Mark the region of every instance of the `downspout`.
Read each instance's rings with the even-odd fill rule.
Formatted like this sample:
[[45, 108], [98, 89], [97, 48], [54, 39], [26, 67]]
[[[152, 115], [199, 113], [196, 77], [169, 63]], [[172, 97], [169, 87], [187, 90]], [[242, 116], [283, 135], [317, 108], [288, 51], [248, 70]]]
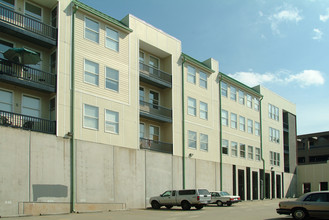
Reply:
[[220, 191], [224, 190], [222, 188], [222, 172], [223, 168], [222, 157], [222, 118], [221, 114], [222, 108], [222, 103], [221, 99], [222, 101], [221, 94], [221, 87], [222, 75], [220, 72], [219, 85], [219, 120], [220, 126], [219, 124], [220, 132], [220, 142], [219, 140], [220, 146]]
[[182, 173], [183, 185], [183, 189], [185, 189], [185, 98], [185, 94], [184, 89], [185, 91], [184, 82], [184, 64], [186, 61], [184, 56], [182, 56]]
[[262, 199], [266, 198], [265, 197], [265, 190], [266, 186], [265, 177], [265, 161], [263, 155], [263, 139], [262, 118], [262, 101], [263, 97], [261, 97], [260, 100], [260, 143], [261, 153], [261, 157], [263, 164], [263, 189], [262, 187], [263, 193], [263, 197]]
[[77, 6], [73, 4], [72, 20], [71, 51], [71, 118], [71, 135], [72, 133], [71, 140], [71, 147], [70, 151], [71, 157], [71, 203], [70, 208], [72, 213], [77, 212], [75, 211], [76, 195], [76, 175], [75, 170], [76, 166], [75, 159], [76, 161], [75, 148], [75, 134], [74, 129], [75, 117], [74, 113], [75, 107], [75, 67], [74, 62], [75, 58], [74, 54], [75, 50], [74, 44], [75, 24], [75, 16], [77, 9], [78, 11], [78, 6]]

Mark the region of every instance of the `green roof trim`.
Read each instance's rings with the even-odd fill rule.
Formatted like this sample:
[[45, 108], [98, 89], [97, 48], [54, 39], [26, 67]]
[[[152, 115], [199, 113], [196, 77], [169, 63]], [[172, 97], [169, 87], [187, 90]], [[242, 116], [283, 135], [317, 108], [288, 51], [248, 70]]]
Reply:
[[128, 27], [120, 21], [114, 18], [99, 11], [77, 0], [72, 0], [73, 4], [79, 8], [80, 8], [86, 11], [103, 19], [123, 29], [128, 32], [132, 32], [133, 30]]
[[195, 65], [208, 71], [213, 73], [216, 72], [203, 63], [199, 61], [184, 53], [182, 53], [182, 55], [185, 59], [191, 63], [195, 64]]
[[264, 96], [261, 94], [256, 90], [244, 84], [229, 76], [223, 73], [219, 72], [219, 77], [222, 77], [223, 80], [228, 81], [237, 86], [241, 87], [250, 93], [257, 96], [262, 97]]

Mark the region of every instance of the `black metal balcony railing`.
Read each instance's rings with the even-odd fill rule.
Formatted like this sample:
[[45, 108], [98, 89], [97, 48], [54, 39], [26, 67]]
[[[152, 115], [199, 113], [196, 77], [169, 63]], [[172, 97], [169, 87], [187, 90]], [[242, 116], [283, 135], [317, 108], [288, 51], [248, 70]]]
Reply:
[[169, 122], [172, 120], [172, 110], [155, 104], [146, 102], [140, 100], [140, 112], [142, 112], [148, 115], [153, 116], [159, 119], [160, 120], [162, 119]]
[[43, 36], [56, 41], [57, 37], [57, 28], [51, 26], [32, 18], [16, 12], [12, 10], [2, 6], [0, 6], [0, 21], [2, 21], [10, 24], [15, 26], [32, 32]]
[[55, 89], [56, 85], [56, 74], [54, 74], [46, 72], [24, 65], [13, 62], [0, 58], [0, 74], [4, 74], [13, 77], [21, 79], [39, 84], [45, 85], [54, 89]]
[[140, 138], [140, 149], [146, 149], [154, 151], [158, 151], [159, 152], [172, 154], [173, 152], [173, 144], [158, 141], [142, 138]]
[[171, 85], [172, 83], [172, 76], [169, 74], [165, 72], [148, 65], [141, 62], [140, 63], [140, 72], [144, 75], [152, 79], [153, 78], [155, 79]]
[[0, 126], [4, 126], [23, 129], [25, 130], [29, 130], [39, 132], [51, 134], [55, 134], [56, 130], [56, 125], [55, 121], [52, 121], [34, 117], [25, 115], [18, 114], [10, 112], [4, 111], [0, 111]]

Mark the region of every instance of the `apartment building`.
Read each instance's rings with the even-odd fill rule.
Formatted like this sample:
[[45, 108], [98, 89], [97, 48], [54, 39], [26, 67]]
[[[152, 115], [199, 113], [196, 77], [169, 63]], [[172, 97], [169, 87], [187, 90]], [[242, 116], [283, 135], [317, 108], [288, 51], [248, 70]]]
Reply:
[[[148, 199], [168, 189], [195, 188], [206, 188], [210, 190], [225, 190], [239, 195], [245, 200], [254, 200], [266, 198], [279, 198], [288, 195], [287, 185], [293, 189], [295, 163], [293, 151], [296, 129], [294, 122], [296, 113], [294, 105], [261, 86], [251, 88], [219, 72], [219, 62], [211, 58], [202, 62], [182, 52], [181, 41], [130, 14], [119, 21], [79, 1], [61, 0], [40, 1], [0, 0], [0, 139], [2, 180], [0, 202], [0, 216], [23, 214], [44, 214], [58, 212], [90, 211], [92, 207], [96, 210], [149, 207]], [[33, 57], [35, 61], [28, 61], [25, 55]]]

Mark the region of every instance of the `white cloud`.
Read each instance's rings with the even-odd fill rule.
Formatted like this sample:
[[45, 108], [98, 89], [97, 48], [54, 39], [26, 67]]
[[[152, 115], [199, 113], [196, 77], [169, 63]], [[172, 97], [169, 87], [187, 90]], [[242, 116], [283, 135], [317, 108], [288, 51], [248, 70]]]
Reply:
[[280, 32], [279, 25], [283, 22], [295, 22], [297, 23], [304, 18], [300, 15], [301, 11], [297, 8], [290, 5], [285, 4], [285, 5], [276, 9], [276, 13], [273, 14], [268, 17], [270, 18], [268, 18], [271, 23], [271, 28], [274, 33], [279, 34], [280, 34]]
[[317, 40], [323, 39], [322, 38], [323, 32], [322, 32], [318, 29], [314, 28], [316, 29], [313, 29], [315, 35], [312, 37], [312, 39]]
[[267, 73], [263, 74], [252, 72], [238, 72], [234, 74], [229, 74], [230, 77], [234, 78], [251, 87], [261, 84], [271, 83], [280, 84], [296, 84], [303, 88], [309, 86], [323, 85], [325, 82], [324, 78], [321, 72], [316, 70], [305, 70], [301, 72], [296, 74], [292, 74], [288, 71], [282, 70], [275, 73]]
[[326, 22], [329, 18], [329, 8], [327, 8], [327, 14], [323, 15], [320, 15], [319, 18], [322, 22]]

